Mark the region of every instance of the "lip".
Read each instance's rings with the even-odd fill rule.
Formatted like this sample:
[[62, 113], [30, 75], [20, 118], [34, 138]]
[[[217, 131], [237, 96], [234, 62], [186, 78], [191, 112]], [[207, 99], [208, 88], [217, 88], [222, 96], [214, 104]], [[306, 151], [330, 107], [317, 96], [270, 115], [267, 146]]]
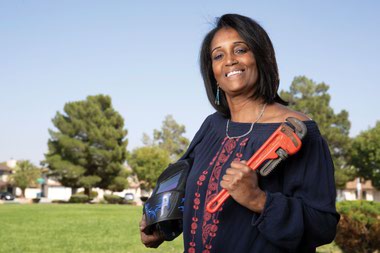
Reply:
[[[224, 76], [228, 78], [240, 75], [245, 72], [245, 69], [235, 69], [231, 70], [225, 73]], [[237, 71], [241, 71], [241, 73], [234, 74], [230, 76], [227, 75], [233, 72], [239, 72]]]

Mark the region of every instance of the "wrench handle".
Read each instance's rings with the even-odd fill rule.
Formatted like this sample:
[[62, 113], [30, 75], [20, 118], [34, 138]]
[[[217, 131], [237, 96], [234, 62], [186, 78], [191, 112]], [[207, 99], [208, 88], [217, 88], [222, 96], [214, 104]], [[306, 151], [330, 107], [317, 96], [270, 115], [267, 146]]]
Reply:
[[209, 202], [206, 207], [206, 210], [211, 213], [215, 213], [223, 204], [230, 196], [230, 195], [226, 189], [222, 189], [215, 198], [214, 198], [210, 201]]
[[[301, 147], [302, 143], [301, 140], [306, 134], [307, 129], [305, 125], [299, 120], [295, 118], [287, 118], [286, 120], [298, 130], [296, 131], [291, 127], [284, 123], [279, 126], [277, 130], [273, 133], [248, 161], [247, 164], [252, 170], [257, 170], [266, 160], [274, 166], [284, 159], [289, 155], [295, 154]], [[222, 189], [217, 196], [210, 201], [206, 206], [206, 210], [211, 213], [215, 213], [222, 205], [227, 199], [231, 195], [224, 189]], [[277, 153], [280, 149], [284, 152], [280, 153], [283, 154], [280, 158]], [[274, 169], [270, 168], [268, 173]], [[269, 168], [271, 166], [266, 166]]]

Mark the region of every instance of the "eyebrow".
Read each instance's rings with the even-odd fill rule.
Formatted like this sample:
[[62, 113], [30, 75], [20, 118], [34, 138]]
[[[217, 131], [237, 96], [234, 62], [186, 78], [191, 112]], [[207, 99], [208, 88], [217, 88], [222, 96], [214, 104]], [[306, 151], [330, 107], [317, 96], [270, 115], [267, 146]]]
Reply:
[[[248, 46], [248, 44], [246, 42], [242, 41], [235, 41], [237, 42], [233, 42], [233, 44], [244, 44]], [[215, 47], [215, 48], [211, 50], [210, 54], [214, 53], [212, 52], [214, 51], [221, 48], [221, 46], [217, 47]]]

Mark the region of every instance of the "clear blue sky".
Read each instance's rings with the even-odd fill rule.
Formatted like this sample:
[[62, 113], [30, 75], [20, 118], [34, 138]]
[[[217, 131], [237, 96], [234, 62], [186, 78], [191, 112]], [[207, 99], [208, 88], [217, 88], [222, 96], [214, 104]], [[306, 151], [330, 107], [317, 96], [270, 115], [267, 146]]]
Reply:
[[44, 158], [43, 154], [47, 151], [48, 129], [53, 127], [51, 120], [58, 110], [62, 112], [65, 102], [85, 99], [87, 95], [107, 94], [112, 97], [114, 106], [124, 118], [129, 140], [128, 151], [142, 145], [141, 140], [143, 132], [151, 135], [154, 128], [158, 129], [166, 115], [172, 114], [178, 122], [185, 125], [187, 130], [186, 136], [191, 139], [206, 116], [214, 111], [208, 103], [199, 72], [198, 57], [201, 40], [207, 31], [212, 28], [213, 18], [226, 13], [239, 13], [256, 19], [268, 32], [275, 47], [281, 78], [280, 89], [287, 90], [294, 76], [305, 75], [317, 82], [324, 82], [330, 85], [331, 104], [336, 112], [346, 108], [352, 124], [350, 136], [355, 136], [361, 131], [373, 127], [380, 118], [379, 102], [380, 84], [379, 80], [380, 66], [380, 1], [289, 1], [277, 0], [259, 1], [93, 1], [42, 1], [34, 0], [12, 1], [0, 0], [0, 131], [0, 162], [10, 159], [28, 159], [37, 164]]

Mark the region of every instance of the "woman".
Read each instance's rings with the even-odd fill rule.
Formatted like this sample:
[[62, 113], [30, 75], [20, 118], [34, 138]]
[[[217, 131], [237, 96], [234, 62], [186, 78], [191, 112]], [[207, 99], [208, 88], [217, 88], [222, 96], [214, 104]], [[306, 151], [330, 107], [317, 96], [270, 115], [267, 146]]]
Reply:
[[[289, 109], [277, 93], [279, 84], [278, 70], [272, 43], [263, 28], [250, 18], [234, 14], [226, 14], [218, 19], [216, 27], [207, 34], [202, 45], [200, 58], [202, 74], [209, 100], [217, 112], [207, 117], [182, 159], [191, 157], [195, 160], [187, 180], [185, 205], [183, 218], [184, 226], [183, 232], [185, 252], [314, 252], [317, 246], [331, 242], [334, 238], [339, 217], [335, 208], [334, 170], [328, 147], [318, 130], [316, 123], [303, 114]], [[287, 117], [296, 117], [305, 123], [308, 131], [300, 151], [283, 162], [268, 177], [262, 177], [248, 167], [246, 162]], [[211, 214], [206, 211], [205, 206], [223, 187], [231, 196], [217, 213]], [[141, 237], [144, 244], [148, 247], [158, 247], [163, 241], [159, 234], [147, 235], [142, 232]], [[140, 227], [145, 228], [144, 217]]]

